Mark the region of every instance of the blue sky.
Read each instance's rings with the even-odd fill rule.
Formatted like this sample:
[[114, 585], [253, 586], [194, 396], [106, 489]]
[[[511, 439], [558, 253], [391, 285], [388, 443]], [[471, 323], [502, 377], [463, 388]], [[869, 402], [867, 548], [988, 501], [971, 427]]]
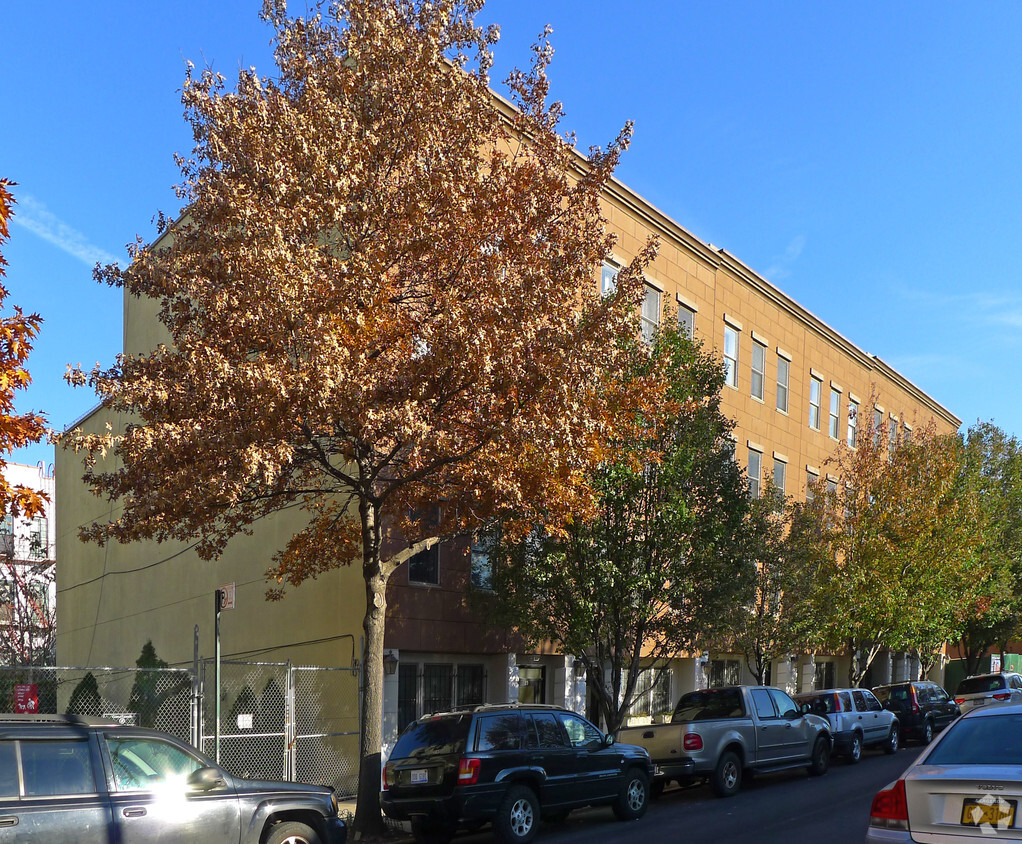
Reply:
[[[489, 0], [481, 19], [502, 25], [495, 77], [529, 60], [529, 46], [547, 22], [554, 27], [553, 95], [567, 107], [563, 128], [577, 131], [581, 147], [610, 141], [626, 119], [635, 120], [635, 139], [617, 175], [698, 237], [730, 251], [859, 346], [887, 361], [969, 424], [980, 418], [1022, 435], [1022, 404], [1015, 367], [1022, 344], [1022, 137], [1022, 5], [1013, 2], [941, 3], [698, 2], [639, 0], [613, 7], [590, 3]], [[7, 247], [9, 302], [40, 313], [45, 325], [28, 364], [35, 382], [18, 407], [45, 411], [53, 428], [64, 428], [96, 404], [92, 393], [65, 387], [61, 378], [68, 363], [110, 365], [121, 344], [121, 296], [90, 277], [94, 262], [124, 257], [126, 242], [152, 238], [155, 212], [177, 213], [175, 153], [192, 147], [178, 97], [187, 59], [233, 77], [242, 65], [273, 74], [268, 28], [258, 19], [259, 0], [158, 3], [6, 0], [0, 13], [4, 36], [0, 67], [0, 175], [18, 181], [15, 225]], [[53, 462], [52, 447], [42, 445], [15, 453], [18, 462]]]

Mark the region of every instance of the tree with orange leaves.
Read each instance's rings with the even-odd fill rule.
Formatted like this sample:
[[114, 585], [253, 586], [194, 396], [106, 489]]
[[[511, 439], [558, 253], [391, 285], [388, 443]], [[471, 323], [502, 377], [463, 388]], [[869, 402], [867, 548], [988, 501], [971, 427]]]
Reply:
[[[46, 432], [45, 417], [33, 412], [18, 414], [14, 412], [15, 391], [26, 388], [31, 381], [26, 362], [42, 321], [38, 314], [25, 315], [20, 307], [13, 305], [13, 314], [0, 317], [0, 508], [3, 512], [31, 517], [42, 511], [46, 495], [22, 485], [10, 485], [2, 471], [6, 464], [3, 455], [10, 454], [12, 450], [41, 440]], [[0, 179], [0, 248], [9, 238], [9, 222], [13, 214], [14, 199], [9, 189], [14, 183], [6, 179]], [[3, 283], [7, 262], [0, 251], [0, 309], [9, 293]]]
[[[401, 563], [445, 537], [468, 532], [505, 511], [517, 513], [522, 531], [541, 518], [555, 532], [570, 514], [584, 516], [594, 505], [585, 478], [600, 459], [628, 397], [614, 387], [628, 337], [636, 332], [642, 268], [653, 256], [653, 244], [619, 274], [616, 293], [603, 298], [595, 282], [596, 269], [612, 249], [599, 201], [631, 133], [628, 125], [609, 146], [582, 156], [558, 129], [561, 105], [547, 102], [550, 47], [544, 34], [529, 70], [510, 75], [513, 108], [489, 91], [488, 74], [497, 31], [474, 23], [483, 0], [343, 0], [306, 19], [288, 17], [282, 2], [264, 4], [264, 16], [274, 28], [278, 77], [271, 79], [243, 70], [232, 93], [214, 72], [188, 73], [182, 98], [197, 142], [192, 159], [181, 159], [188, 213], [153, 244], [136, 246], [130, 268], [102, 268], [99, 279], [157, 301], [173, 342], [143, 356], [122, 356], [110, 370], [72, 371], [70, 380], [95, 386], [104, 407], [132, 417], [124, 436], [72, 434], [63, 441], [88, 453], [85, 481], [100, 494], [124, 504], [122, 518], [86, 527], [83, 536], [96, 542], [198, 538], [199, 554], [214, 559], [232, 537], [269, 513], [300, 504], [310, 520], [272, 560], [272, 597], [336, 567], [359, 565], [365, 583], [365, 672], [356, 834], [378, 830], [386, 581]], [[95, 459], [111, 452], [123, 465], [113, 472]]]

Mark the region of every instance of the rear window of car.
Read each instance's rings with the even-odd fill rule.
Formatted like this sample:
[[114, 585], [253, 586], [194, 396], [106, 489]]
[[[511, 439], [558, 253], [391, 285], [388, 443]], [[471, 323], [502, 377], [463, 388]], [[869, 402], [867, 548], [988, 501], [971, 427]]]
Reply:
[[1022, 715], [995, 714], [990, 716], [961, 719], [946, 730], [945, 734], [922, 764], [939, 766], [954, 765], [1000, 765], [1017, 766], [1022, 765]]
[[996, 676], [982, 676], [967, 678], [961, 681], [956, 692], [958, 694], [971, 694], [999, 690], [1005, 688], [1006, 684], [1003, 676], [998, 675]]
[[809, 704], [811, 713], [822, 715], [826, 715], [840, 711], [837, 705], [836, 695], [832, 694], [819, 694], [815, 695], [806, 695], [795, 697], [796, 702], [800, 704]]
[[740, 689], [728, 688], [726, 689], [712, 689], [690, 692], [681, 698], [672, 717], [672, 723], [682, 723], [694, 721], [744, 717], [745, 713]]
[[470, 713], [437, 717], [411, 723], [399, 738], [391, 755], [394, 758], [413, 758], [463, 753], [472, 717]]
[[890, 701], [894, 703], [907, 703], [910, 698], [910, 686], [894, 686], [892, 687], [878, 687], [873, 689], [873, 693], [881, 702]]

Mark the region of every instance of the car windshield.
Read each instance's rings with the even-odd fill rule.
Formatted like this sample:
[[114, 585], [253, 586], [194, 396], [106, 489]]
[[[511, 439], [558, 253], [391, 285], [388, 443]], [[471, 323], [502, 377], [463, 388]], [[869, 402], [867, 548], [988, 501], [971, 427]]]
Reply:
[[745, 713], [740, 689], [733, 688], [713, 689], [691, 692], [681, 698], [672, 717], [672, 723], [683, 723], [693, 721], [743, 717]]
[[957, 690], [957, 694], [972, 694], [1003, 689], [1006, 687], [1005, 678], [999, 675], [993, 676], [982, 676], [967, 678], [961, 681]]
[[1000, 714], [977, 718], [963, 718], [949, 728], [944, 737], [925, 760], [924, 765], [946, 766], [953, 765], [1002, 765], [1015, 766], [1022, 765], [1022, 714]]
[[409, 725], [399, 739], [391, 755], [392, 758], [415, 758], [439, 755], [459, 754], [464, 751], [469, 728], [472, 717], [468, 712], [464, 714], [437, 717], [415, 722]]

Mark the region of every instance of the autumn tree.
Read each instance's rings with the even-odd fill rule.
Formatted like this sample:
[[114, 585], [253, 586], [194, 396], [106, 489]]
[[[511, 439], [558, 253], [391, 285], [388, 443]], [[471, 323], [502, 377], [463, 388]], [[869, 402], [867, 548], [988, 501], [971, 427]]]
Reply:
[[747, 482], [733, 455], [732, 424], [720, 411], [721, 363], [667, 320], [649, 350], [637, 346], [629, 374], [638, 384], [666, 383], [661, 403], [646, 414], [640, 427], [609, 442], [607, 459], [593, 470], [591, 483], [598, 501], [593, 514], [580, 513], [561, 534], [536, 532], [519, 542], [499, 542], [495, 555], [491, 611], [532, 641], [551, 641], [586, 667], [589, 688], [595, 693], [603, 721], [611, 732], [619, 729], [633, 701], [641, 669], [663, 672], [669, 658], [692, 647], [715, 631], [731, 606], [750, 599], [753, 573], [742, 537], [743, 517], [748, 507]]
[[826, 611], [816, 614], [821, 620], [821, 643], [850, 656], [849, 683], [857, 686], [879, 653], [886, 648], [915, 652], [925, 666], [963, 622], [963, 609], [986, 576], [979, 552], [975, 505], [959, 484], [960, 444], [956, 435], [939, 435], [932, 424], [914, 430], [910, 441], [890, 443], [887, 429], [874, 430], [872, 419], [861, 420], [855, 447], [841, 446], [830, 464], [838, 478], [817, 489], [807, 511], [815, 516], [817, 534], [827, 549], [827, 565], [822, 569], [815, 600]]
[[[42, 511], [47, 496], [24, 485], [12, 485], [7, 479], [3, 470], [6, 465], [5, 455], [9, 455], [14, 449], [40, 441], [46, 432], [45, 418], [36, 412], [15, 413], [15, 392], [24, 389], [32, 382], [27, 367], [27, 359], [42, 322], [38, 314], [25, 314], [19, 306], [13, 306], [11, 314], [0, 314], [0, 511], [17, 516], [21, 514], [31, 517]], [[0, 250], [9, 237], [9, 223], [13, 215], [14, 198], [9, 188], [16, 183], [0, 178]], [[7, 262], [0, 251], [0, 312], [9, 293], [3, 283], [6, 273]]]
[[386, 581], [412, 555], [512, 508], [529, 524], [542, 519], [554, 530], [570, 514], [588, 515], [586, 479], [627, 398], [612, 387], [626, 338], [635, 332], [642, 268], [652, 255], [652, 245], [621, 273], [616, 295], [600, 297], [595, 272], [612, 247], [599, 199], [630, 136], [629, 126], [607, 147], [581, 155], [558, 129], [562, 107], [547, 101], [550, 46], [544, 35], [529, 69], [509, 75], [510, 107], [487, 88], [496, 31], [474, 23], [483, 0], [340, 0], [305, 18], [290, 18], [281, 2], [266, 2], [263, 14], [274, 30], [276, 78], [242, 70], [232, 92], [213, 71], [187, 72], [182, 99], [196, 142], [192, 156], [180, 159], [187, 213], [152, 244], [135, 244], [129, 268], [99, 268], [98, 279], [155, 301], [171, 341], [147, 354], [119, 357], [111, 368], [71, 372], [71, 381], [94, 385], [104, 408], [130, 419], [122, 436], [73, 434], [62, 441], [87, 453], [85, 484], [123, 507], [120, 518], [83, 529], [86, 540], [193, 539], [202, 558], [216, 559], [231, 538], [271, 512], [299, 505], [309, 521], [276, 555], [268, 572], [274, 597], [336, 567], [358, 565], [365, 586], [365, 678], [355, 834], [378, 830]]

